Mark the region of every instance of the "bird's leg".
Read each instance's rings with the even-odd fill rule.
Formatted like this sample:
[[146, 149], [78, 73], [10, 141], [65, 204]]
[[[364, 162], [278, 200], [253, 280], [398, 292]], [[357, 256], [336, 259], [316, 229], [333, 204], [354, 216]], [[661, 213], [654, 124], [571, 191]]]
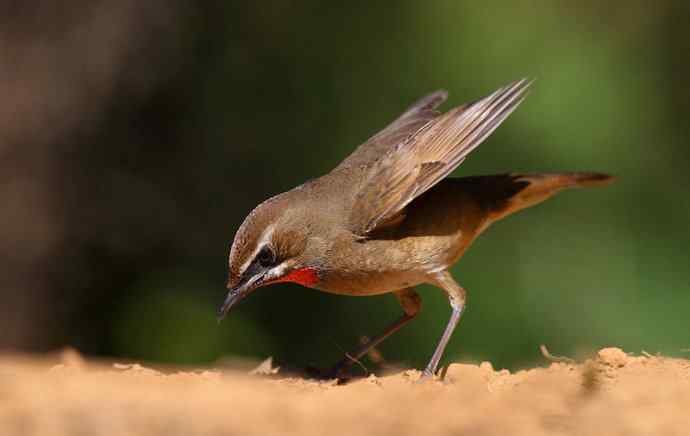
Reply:
[[447, 293], [452, 310], [451, 317], [441, 338], [427, 366], [423, 372], [422, 377], [425, 378], [432, 377], [436, 372], [440, 360], [451, 336], [459, 321], [465, 305], [466, 296], [466, 292], [459, 284], [458, 285], [447, 270], [436, 274], [435, 279], [435, 284], [440, 287]]
[[345, 370], [361, 359], [371, 348], [375, 347], [410, 321], [415, 318], [421, 308], [421, 299], [417, 292], [412, 288], [405, 288], [394, 292], [404, 312], [404, 314], [379, 335], [369, 340], [351, 353], [347, 353], [345, 357], [333, 366], [328, 374], [337, 378]]

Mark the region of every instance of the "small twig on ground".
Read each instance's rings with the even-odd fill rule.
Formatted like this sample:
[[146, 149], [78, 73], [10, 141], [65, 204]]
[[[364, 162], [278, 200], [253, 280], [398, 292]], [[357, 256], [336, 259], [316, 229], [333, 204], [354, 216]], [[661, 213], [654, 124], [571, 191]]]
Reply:
[[345, 358], [355, 363], [362, 368], [362, 369], [367, 376], [369, 374], [369, 372], [365, 365], [358, 359], [351, 355], [342, 347], [336, 342], [332, 341], [336, 347], [340, 349], [344, 354]]
[[362, 368], [362, 369], [365, 373], [367, 376], [369, 373], [369, 372], [365, 365], [358, 359], [357, 359], [349, 354], [350, 353], [345, 353], [345, 357], [355, 363]]
[[547, 348], [544, 344], [541, 344], [539, 348], [544, 358], [552, 362], [568, 363], [572, 364], [575, 363], [575, 360], [568, 357], [562, 356], [555, 356], [550, 353]]
[[641, 354], [644, 356], [648, 358], [654, 358], [655, 356], [649, 353], [644, 350], [643, 351], [642, 349]]
[[446, 376], [450, 365], [449, 363], [441, 368], [439, 372], [439, 376], [440, 380], [445, 381]]

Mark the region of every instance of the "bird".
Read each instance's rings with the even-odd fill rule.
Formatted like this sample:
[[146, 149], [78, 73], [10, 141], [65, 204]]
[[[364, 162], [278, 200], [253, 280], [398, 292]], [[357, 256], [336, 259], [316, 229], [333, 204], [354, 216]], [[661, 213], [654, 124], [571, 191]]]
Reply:
[[401, 305], [402, 314], [384, 331], [345, 356], [323, 374], [336, 378], [346, 377], [348, 368], [385, 339], [415, 318], [421, 309], [421, 298], [415, 287], [426, 284], [439, 288], [448, 296], [451, 317], [420, 379], [429, 379], [435, 376], [444, 351], [465, 309], [467, 292], [448, 271], [463, 255], [477, 237], [492, 224], [511, 214], [541, 202], [564, 189], [604, 185], [614, 180], [611, 175], [593, 172], [515, 173], [454, 178], [448, 177], [524, 100], [533, 81], [522, 78], [484, 97], [441, 113], [438, 108], [447, 98], [447, 91], [439, 90], [421, 98], [390, 124], [364, 142], [329, 173], [266, 200], [250, 212], [238, 229], [231, 246], [228, 261], [227, 295], [218, 312], [219, 321], [239, 302], [259, 288], [278, 283], [290, 282], [329, 293], [350, 296], [370, 296], [392, 293]]

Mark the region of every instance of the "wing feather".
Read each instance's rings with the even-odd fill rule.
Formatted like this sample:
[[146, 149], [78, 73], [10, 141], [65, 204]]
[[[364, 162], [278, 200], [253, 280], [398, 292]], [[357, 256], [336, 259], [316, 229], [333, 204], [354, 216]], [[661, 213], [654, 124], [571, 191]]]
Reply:
[[[352, 231], [363, 236], [389, 224], [392, 219], [396, 219], [409, 203], [448, 175], [502, 123], [524, 99], [531, 81], [523, 79], [496, 91], [492, 94], [474, 103], [453, 109], [429, 119], [412, 134], [393, 146], [367, 167], [365, 179], [356, 197], [350, 220]], [[430, 107], [420, 103], [433, 101], [433, 93], [406, 112], [387, 129], [399, 122], [404, 125], [406, 115], [416, 119], [415, 108]]]
[[421, 128], [440, 114], [435, 109], [447, 99], [447, 92], [443, 90], [438, 90], [418, 100], [390, 124], [362, 144], [336, 168], [336, 170], [353, 166], [369, 164], [384, 155], [394, 146], [401, 143], [414, 134]]

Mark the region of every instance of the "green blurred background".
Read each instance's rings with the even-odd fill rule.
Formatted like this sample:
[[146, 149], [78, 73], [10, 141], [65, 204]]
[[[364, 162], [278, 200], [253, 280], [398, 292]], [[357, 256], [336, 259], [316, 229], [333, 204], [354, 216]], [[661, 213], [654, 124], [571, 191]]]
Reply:
[[[104, 0], [61, 2], [0, 2], [0, 233], [1, 279], [0, 348], [45, 352], [68, 344], [87, 354], [185, 364], [211, 363], [223, 356], [272, 357], [285, 364], [326, 366], [357, 344], [360, 336], [377, 333], [400, 313], [393, 297], [347, 298], [283, 284], [257, 291], [218, 326], [214, 312], [225, 295], [226, 261], [234, 231], [258, 202], [330, 170], [361, 142], [381, 128], [418, 97], [441, 87], [451, 92], [448, 107], [475, 99], [521, 77], [536, 77], [531, 94], [515, 114], [456, 171], [455, 176], [520, 171], [596, 170], [616, 174], [618, 183], [603, 189], [569, 192], [501, 222], [484, 234], [452, 272], [469, 293], [468, 309], [448, 349], [446, 359], [491, 360], [495, 366], [513, 368], [540, 360], [538, 345], [545, 342], [553, 353], [575, 355], [607, 345], [672, 354], [689, 347], [690, 145], [690, 5], [687, 1], [475, 2], [444, 1], [348, 2], [339, 6], [322, 1], [212, 2]], [[426, 363], [449, 317], [448, 303], [439, 289], [422, 287], [424, 306], [419, 318], [380, 347], [388, 360], [418, 367]]]

